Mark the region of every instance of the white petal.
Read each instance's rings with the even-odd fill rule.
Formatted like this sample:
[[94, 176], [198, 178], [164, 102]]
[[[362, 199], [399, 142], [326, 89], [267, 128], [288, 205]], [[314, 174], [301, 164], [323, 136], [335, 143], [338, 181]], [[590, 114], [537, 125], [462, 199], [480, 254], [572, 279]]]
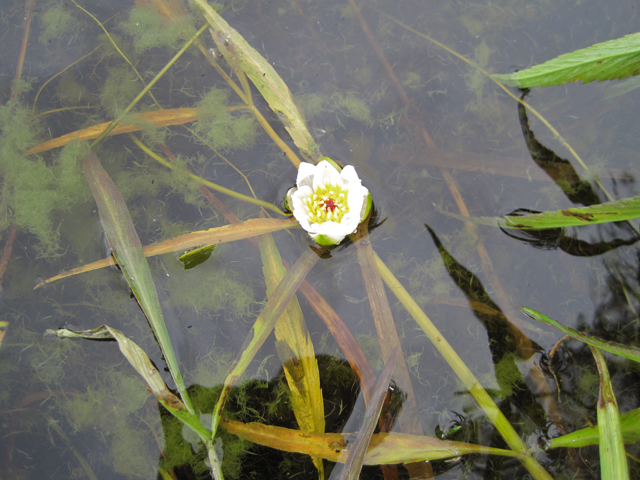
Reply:
[[349, 213], [354, 213], [358, 218], [358, 224], [362, 219], [363, 212], [366, 208], [366, 204], [368, 192], [367, 188], [360, 185], [350, 185], [348, 192], [348, 198], [347, 200], [349, 208]]
[[304, 201], [311, 195], [314, 194], [310, 186], [302, 186], [293, 193], [291, 197], [291, 206], [294, 217], [306, 231], [310, 231], [310, 224]]
[[298, 171], [296, 183], [298, 187], [306, 186], [313, 187], [313, 178], [316, 170], [316, 166], [310, 163], [305, 162], [301, 162]]
[[357, 174], [356, 170], [352, 165], [348, 165], [342, 170], [341, 175], [345, 185], [349, 188], [356, 185], [361, 185], [361, 181]]
[[340, 243], [344, 239], [346, 235], [353, 232], [346, 232], [342, 223], [337, 223], [332, 221], [328, 221], [318, 225], [316, 232], [311, 234], [311, 237], [315, 240], [318, 236], [323, 235], [329, 239], [336, 245]]
[[327, 161], [321, 161], [316, 167], [315, 174], [313, 180], [313, 189], [315, 190], [319, 187], [326, 185], [324, 184], [338, 185], [342, 185], [343, 183], [342, 179], [339, 172]]

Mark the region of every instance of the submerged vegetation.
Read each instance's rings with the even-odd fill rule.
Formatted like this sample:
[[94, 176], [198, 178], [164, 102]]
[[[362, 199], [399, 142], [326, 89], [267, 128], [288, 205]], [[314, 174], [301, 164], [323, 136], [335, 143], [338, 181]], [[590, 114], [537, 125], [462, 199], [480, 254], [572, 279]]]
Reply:
[[[632, 478], [640, 472], [638, 437], [640, 298], [637, 167], [637, 108], [628, 95], [635, 87], [571, 86], [564, 89], [510, 91], [497, 80], [522, 88], [637, 75], [637, 34], [584, 50], [579, 48], [621, 36], [633, 26], [609, 4], [598, 7], [599, 20], [577, 46], [571, 34], [538, 32], [537, 26], [567, 13], [552, 1], [426, 5], [419, 2], [230, 1], [218, 3], [139, 0], [120, 13], [94, 3], [26, 0], [23, 29], [26, 51], [7, 38], [1, 78], [14, 78], [0, 92], [0, 279], [2, 286], [0, 329], [2, 444], [1, 478], [114, 478], [432, 478], [575, 478], [602, 470], [601, 478]], [[301, 161], [316, 163], [325, 155], [355, 168], [374, 201], [370, 216], [337, 247], [318, 247], [283, 208]], [[517, 47], [533, 38], [542, 45], [530, 61]], [[7, 26], [21, 23], [10, 14], [0, 20]], [[542, 65], [544, 57], [576, 50]]]

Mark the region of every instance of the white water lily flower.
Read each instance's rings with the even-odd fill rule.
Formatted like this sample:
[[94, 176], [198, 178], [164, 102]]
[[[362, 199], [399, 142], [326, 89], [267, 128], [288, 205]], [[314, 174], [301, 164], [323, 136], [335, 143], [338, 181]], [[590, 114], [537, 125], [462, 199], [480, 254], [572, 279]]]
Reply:
[[316, 165], [304, 162], [300, 164], [296, 181], [297, 187], [290, 190], [287, 195], [288, 205], [296, 219], [301, 225], [319, 245], [337, 245], [348, 235], [354, 233], [359, 225], [367, 215], [371, 204], [368, 189], [363, 186], [353, 166], [346, 166], [340, 173], [328, 160], [322, 160]]

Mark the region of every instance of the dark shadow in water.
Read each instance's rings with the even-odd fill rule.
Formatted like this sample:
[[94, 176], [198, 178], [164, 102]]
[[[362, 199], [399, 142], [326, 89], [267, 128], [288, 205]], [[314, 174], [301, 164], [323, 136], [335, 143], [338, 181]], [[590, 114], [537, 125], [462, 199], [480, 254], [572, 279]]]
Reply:
[[[589, 182], [581, 180], [574, 168], [568, 160], [559, 157], [554, 152], [543, 145], [536, 139], [534, 134], [530, 129], [525, 106], [521, 103], [518, 103], [518, 108], [519, 120], [526, 144], [533, 160], [561, 189], [572, 203], [588, 206], [602, 203], [599, 197]], [[528, 88], [522, 91], [521, 101], [529, 92]]]
[[[527, 337], [515, 326], [507, 318], [485, 290], [481, 282], [474, 274], [459, 263], [444, 247], [435, 233], [429, 226], [425, 225], [432, 238], [453, 281], [471, 304], [479, 303], [485, 305], [485, 309], [474, 308], [474, 314], [487, 330], [488, 342], [495, 370], [495, 377], [501, 391], [495, 393], [502, 398], [497, 405], [512, 425], [526, 425], [522, 433], [526, 435], [538, 430], [546, 430], [547, 415], [534, 394], [529, 388], [518, 368], [516, 359], [529, 359], [533, 354], [543, 351], [541, 347]], [[520, 463], [504, 457], [490, 457], [481, 473], [484, 478], [502, 478], [506, 471], [521, 471]], [[482, 425], [478, 426], [479, 435], [490, 438], [490, 447], [508, 448], [498, 431], [484, 419]], [[473, 443], [486, 444], [479, 439]], [[473, 469], [483, 468], [478, 464]], [[492, 311], [497, 313], [486, 313]]]

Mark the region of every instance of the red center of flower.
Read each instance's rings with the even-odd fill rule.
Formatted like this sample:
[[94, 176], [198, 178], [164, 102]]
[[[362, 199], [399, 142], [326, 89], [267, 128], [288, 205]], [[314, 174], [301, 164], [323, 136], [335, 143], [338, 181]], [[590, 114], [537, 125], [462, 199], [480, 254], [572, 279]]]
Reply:
[[337, 207], [338, 209], [338, 205], [336, 205], [334, 200], [332, 198], [328, 198], [324, 200], [324, 206], [327, 211], [335, 212], [334, 211]]

